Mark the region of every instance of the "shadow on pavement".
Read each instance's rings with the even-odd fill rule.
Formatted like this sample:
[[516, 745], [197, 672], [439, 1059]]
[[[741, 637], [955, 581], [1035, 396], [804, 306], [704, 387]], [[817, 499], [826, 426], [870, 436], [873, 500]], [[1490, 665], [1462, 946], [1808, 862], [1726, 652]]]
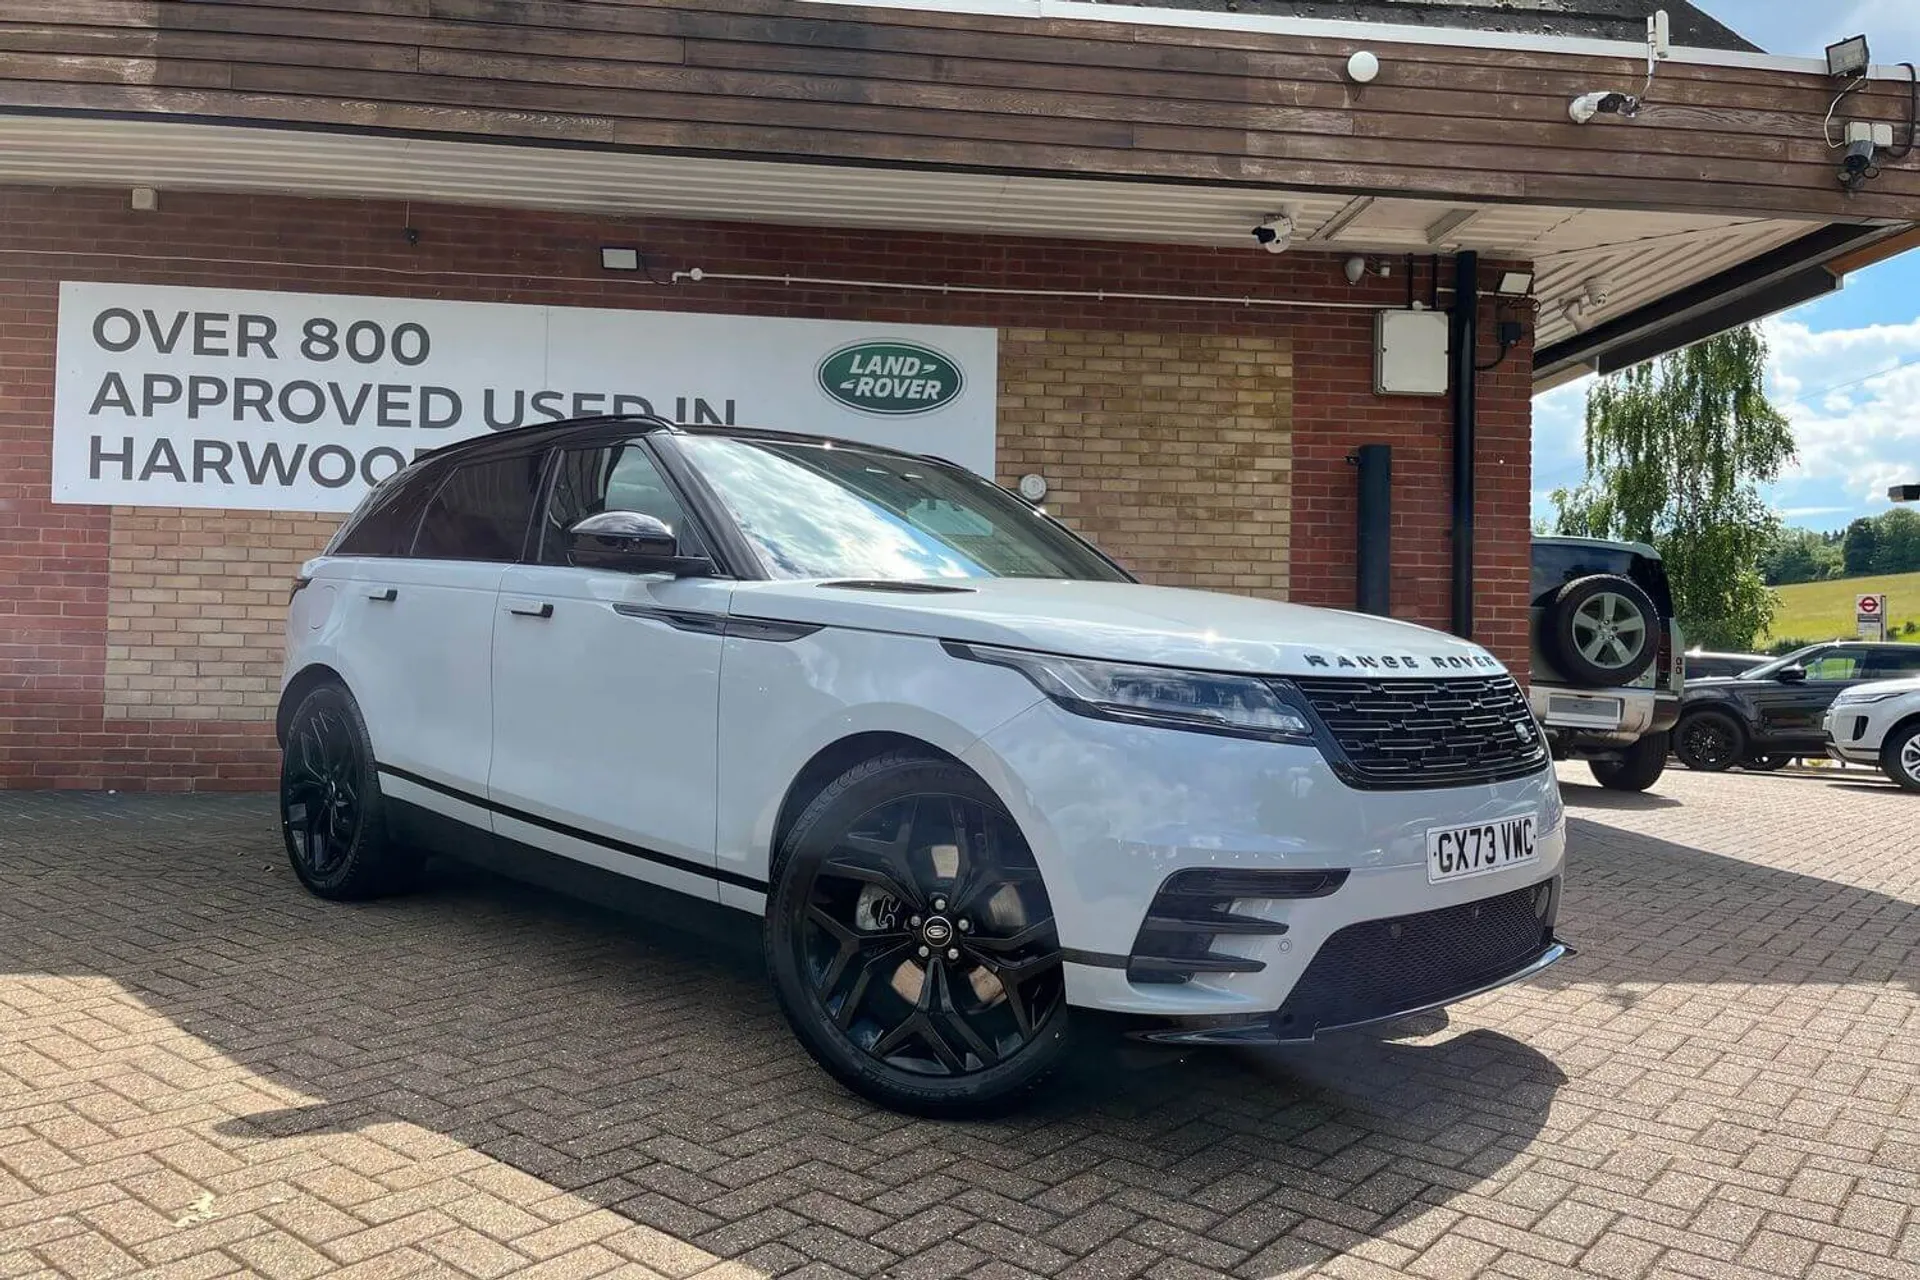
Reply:
[[[314, 1101], [276, 1109], [251, 1105], [198, 1131], [228, 1149], [401, 1122], [431, 1130], [573, 1195], [770, 1274], [821, 1260], [858, 1275], [941, 1262], [968, 1271], [993, 1260], [1051, 1273], [1079, 1261], [1093, 1275], [1130, 1274], [1162, 1257], [1183, 1260], [1191, 1274], [1270, 1275], [1396, 1230], [1508, 1165], [1539, 1134], [1563, 1075], [1537, 1050], [1484, 1028], [1429, 1044], [1342, 1035], [1306, 1052], [1148, 1056], [1151, 1066], [1128, 1070], [1114, 1053], [1092, 1053], [1028, 1111], [993, 1122], [934, 1123], [881, 1112], [842, 1092], [797, 1048], [772, 1005], [751, 929], [689, 934], [472, 871], [449, 871], [416, 896], [355, 907], [323, 903], [304, 895], [285, 864], [269, 802], [259, 797], [17, 796], [0, 798], [0, 974], [105, 976], [173, 1026], [172, 1045], [204, 1044], [255, 1077]], [[16, 1048], [0, 1024], [0, 1065]]]
[[1627, 792], [1610, 790], [1599, 786], [1567, 781], [1563, 779], [1561, 783], [1562, 794], [1569, 807], [1621, 811], [1649, 811], [1679, 807], [1682, 802], [1656, 792]]

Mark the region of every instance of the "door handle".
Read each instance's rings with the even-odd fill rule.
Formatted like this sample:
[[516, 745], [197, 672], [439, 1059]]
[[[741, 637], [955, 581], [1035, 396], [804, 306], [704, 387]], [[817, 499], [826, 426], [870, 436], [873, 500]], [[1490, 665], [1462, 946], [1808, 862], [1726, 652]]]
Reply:
[[554, 612], [554, 605], [549, 602], [544, 602], [534, 607], [510, 607], [509, 612], [515, 616], [548, 619], [552, 617]]
[[369, 593], [368, 599], [377, 602], [393, 602], [397, 600], [397, 588], [389, 587], [382, 591]]

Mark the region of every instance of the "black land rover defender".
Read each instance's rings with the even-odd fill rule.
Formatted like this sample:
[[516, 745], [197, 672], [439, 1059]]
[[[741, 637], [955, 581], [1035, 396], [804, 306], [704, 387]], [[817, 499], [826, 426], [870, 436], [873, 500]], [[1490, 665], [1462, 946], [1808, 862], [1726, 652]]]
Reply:
[[1536, 537], [1532, 547], [1530, 703], [1547, 734], [1555, 759], [1586, 759], [1598, 784], [1616, 790], [1645, 791], [1664, 773], [1670, 732], [1677, 720], [1684, 680], [1683, 646], [1662, 561], [1652, 546], [1572, 537]]

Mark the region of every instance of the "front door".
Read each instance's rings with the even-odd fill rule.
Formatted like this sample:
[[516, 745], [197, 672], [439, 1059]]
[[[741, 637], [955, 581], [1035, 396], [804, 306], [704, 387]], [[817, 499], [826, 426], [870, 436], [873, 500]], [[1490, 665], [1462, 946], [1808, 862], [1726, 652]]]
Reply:
[[568, 562], [565, 531], [580, 519], [602, 511], [635, 511], [660, 518], [680, 536], [682, 554], [704, 554], [702, 543], [643, 442], [631, 441], [566, 450], [557, 459], [534, 562], [506, 570], [493, 622], [493, 749], [489, 794], [499, 836], [706, 898], [714, 898], [717, 703], [723, 626], [732, 588], [728, 581], [575, 567]]
[[1824, 744], [1823, 724], [1825, 712], [1840, 692], [1865, 678], [1865, 650], [1838, 646], [1810, 654], [1803, 662], [1807, 678], [1802, 682], [1777, 682], [1761, 693], [1760, 723], [1767, 738], [1783, 743]]

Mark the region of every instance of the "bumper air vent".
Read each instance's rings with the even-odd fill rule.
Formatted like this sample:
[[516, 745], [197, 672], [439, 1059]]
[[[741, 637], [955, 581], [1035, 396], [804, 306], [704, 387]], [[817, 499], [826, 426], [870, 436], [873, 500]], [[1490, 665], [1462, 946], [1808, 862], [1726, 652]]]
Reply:
[[1217, 953], [1212, 949], [1217, 938], [1243, 936], [1278, 936], [1288, 932], [1287, 924], [1233, 912], [1235, 901], [1318, 898], [1337, 891], [1347, 878], [1347, 870], [1279, 871], [1193, 868], [1174, 873], [1160, 888], [1139, 931], [1127, 966], [1130, 980], [1145, 984], [1181, 984], [1200, 973], [1258, 972], [1265, 967], [1261, 961]]
[[1288, 1037], [1309, 1038], [1315, 1030], [1360, 1024], [1405, 1010], [1438, 1004], [1483, 988], [1521, 968], [1552, 946], [1560, 882], [1555, 878], [1501, 896], [1430, 911], [1349, 925], [1329, 936], [1272, 1020], [1276, 1032]]

